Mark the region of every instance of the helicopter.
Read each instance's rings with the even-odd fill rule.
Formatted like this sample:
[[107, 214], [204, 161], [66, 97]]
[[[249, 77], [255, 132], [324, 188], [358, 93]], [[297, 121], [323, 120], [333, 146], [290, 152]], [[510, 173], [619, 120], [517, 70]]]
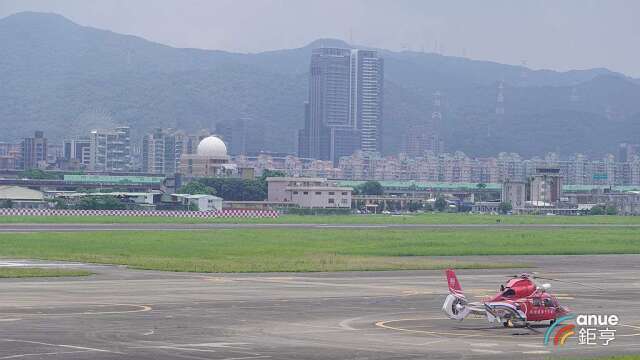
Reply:
[[548, 292], [551, 286], [546, 282], [539, 287], [533, 279], [561, 280], [540, 277], [533, 273], [523, 273], [513, 276], [504, 284], [500, 285], [499, 292], [493, 296], [486, 297], [479, 302], [471, 302], [465, 297], [460, 284], [453, 269], [445, 270], [449, 293], [444, 302], [442, 310], [449, 318], [460, 321], [464, 320], [469, 315], [476, 315], [485, 316], [490, 323], [499, 323], [506, 327], [525, 327], [530, 328], [530, 322], [536, 322], [540, 323], [548, 321], [551, 326], [557, 319], [568, 314], [571, 310], [560, 304], [557, 298]]

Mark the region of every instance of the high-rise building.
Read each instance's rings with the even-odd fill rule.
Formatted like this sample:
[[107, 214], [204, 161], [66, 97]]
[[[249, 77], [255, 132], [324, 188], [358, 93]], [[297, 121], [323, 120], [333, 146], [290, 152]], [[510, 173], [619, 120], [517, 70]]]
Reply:
[[383, 60], [378, 56], [376, 51], [334, 48], [313, 49], [310, 67], [309, 100], [305, 105], [305, 128], [299, 132], [299, 156], [333, 161], [336, 165], [342, 156], [348, 156], [358, 149], [367, 152], [380, 152], [381, 146], [383, 84]]
[[173, 129], [160, 129], [158, 128], [143, 137], [141, 156], [142, 160], [142, 171], [148, 173], [162, 174], [171, 175], [176, 173], [179, 165], [180, 159], [183, 154], [187, 146], [188, 138], [184, 133]]
[[35, 131], [34, 137], [24, 138], [22, 142], [21, 168], [25, 170], [46, 166], [47, 156], [47, 138], [45, 138], [42, 131]]
[[310, 105], [308, 101], [304, 103], [304, 127], [298, 131], [298, 156], [301, 158], [310, 158], [310, 143], [309, 138], [311, 129], [310, 118]]
[[22, 144], [6, 143], [0, 143], [0, 170], [16, 170], [19, 164], [22, 150]]
[[65, 161], [69, 162], [73, 162], [77, 164], [78, 168], [88, 168], [90, 163], [91, 149], [91, 143], [89, 137], [77, 137], [73, 139], [68, 139], [63, 141], [62, 156]]
[[123, 126], [112, 129], [100, 129], [92, 130], [89, 135], [90, 145], [90, 152], [89, 169], [93, 171], [114, 172], [125, 172], [130, 170], [131, 158], [130, 127]]
[[542, 206], [555, 205], [561, 200], [562, 194], [562, 185], [563, 181], [559, 167], [551, 166], [545, 166], [536, 168], [536, 173], [528, 179], [528, 197], [534, 206]]

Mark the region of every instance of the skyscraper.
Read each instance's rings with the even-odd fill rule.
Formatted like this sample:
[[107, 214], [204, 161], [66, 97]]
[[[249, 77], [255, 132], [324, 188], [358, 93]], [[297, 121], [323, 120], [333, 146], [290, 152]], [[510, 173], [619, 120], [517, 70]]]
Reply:
[[22, 153], [21, 160], [22, 164], [21, 168], [25, 170], [37, 168], [41, 165], [46, 165], [47, 155], [47, 138], [45, 138], [42, 131], [35, 131], [34, 137], [24, 138], [22, 142]]
[[89, 170], [95, 171], [112, 172], [124, 172], [130, 170], [131, 160], [130, 127], [123, 126], [114, 129], [100, 130], [92, 130], [89, 135], [90, 145], [90, 151]]
[[171, 175], [176, 174], [179, 164], [180, 158], [185, 151], [187, 139], [187, 137], [184, 133], [170, 129], [156, 129], [151, 133], [147, 134], [143, 137], [142, 148], [142, 172]]
[[299, 156], [333, 161], [336, 165], [341, 157], [350, 155], [357, 150], [368, 152], [379, 152], [381, 147], [382, 106], [383, 94], [383, 60], [378, 56], [376, 51], [335, 48], [321, 48], [313, 50], [310, 67], [309, 100], [305, 105], [305, 129], [299, 132]]

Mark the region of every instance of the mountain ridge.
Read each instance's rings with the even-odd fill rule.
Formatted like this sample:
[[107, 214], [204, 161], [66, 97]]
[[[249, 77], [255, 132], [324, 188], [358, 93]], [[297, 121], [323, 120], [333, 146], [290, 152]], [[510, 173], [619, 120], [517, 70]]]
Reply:
[[[0, 40], [4, 45], [0, 50], [0, 91], [5, 95], [0, 97], [0, 140], [12, 140], [29, 135], [34, 129], [42, 129], [53, 139], [79, 134], [93, 126], [104, 124], [130, 124], [136, 137], [153, 127], [170, 126], [193, 130], [212, 127], [221, 122], [232, 122], [246, 116], [265, 127], [265, 151], [296, 152], [295, 131], [303, 126], [303, 104], [307, 96], [307, 74], [311, 49], [324, 44], [349, 45], [342, 40], [319, 39], [303, 47], [247, 54], [222, 51], [172, 47], [133, 36], [78, 25], [60, 15], [36, 13], [18, 13], [0, 20]], [[637, 80], [603, 68], [558, 72], [551, 70], [532, 70], [519, 66], [426, 53], [377, 49], [385, 59], [385, 154], [398, 152], [409, 124], [427, 120], [431, 111], [431, 96], [436, 89], [443, 93], [444, 135], [448, 151], [463, 150], [472, 155], [490, 155], [502, 150], [519, 152], [525, 155], [540, 154], [542, 146], [517, 134], [525, 129], [535, 138], [557, 139], [552, 129], [558, 115], [590, 118], [601, 138], [587, 134], [588, 146], [550, 144], [545, 148], [567, 152], [582, 152], [598, 154], [615, 150], [616, 143], [628, 137], [636, 138], [633, 120], [640, 110], [635, 100], [640, 97], [640, 84]], [[497, 83], [504, 80], [507, 123], [494, 116]], [[499, 125], [501, 120], [513, 134], [486, 136], [468, 130]], [[537, 117], [541, 129], [533, 129], [525, 122]], [[610, 128], [613, 124], [631, 129], [631, 133]], [[9, 125], [17, 122], [23, 124], [18, 128]], [[567, 128], [562, 136], [571, 135]]]

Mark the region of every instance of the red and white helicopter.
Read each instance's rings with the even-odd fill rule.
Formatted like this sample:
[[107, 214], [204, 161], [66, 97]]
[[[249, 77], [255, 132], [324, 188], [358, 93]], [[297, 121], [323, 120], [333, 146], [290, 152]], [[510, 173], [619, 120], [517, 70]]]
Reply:
[[[551, 325], [556, 319], [569, 313], [569, 309], [559, 304], [558, 300], [548, 292], [550, 285], [545, 283], [539, 286], [532, 280], [536, 278], [544, 279], [532, 273], [523, 273], [515, 276], [500, 287], [500, 291], [496, 295], [486, 297], [479, 302], [469, 302], [463, 293], [462, 288], [453, 270], [448, 268], [445, 272], [448, 284], [449, 294], [446, 298], [442, 309], [449, 318], [461, 321], [471, 314], [485, 316], [490, 323], [500, 323], [507, 327], [529, 327], [529, 322], [536, 322], [549, 321]], [[545, 278], [549, 280], [560, 280]]]

